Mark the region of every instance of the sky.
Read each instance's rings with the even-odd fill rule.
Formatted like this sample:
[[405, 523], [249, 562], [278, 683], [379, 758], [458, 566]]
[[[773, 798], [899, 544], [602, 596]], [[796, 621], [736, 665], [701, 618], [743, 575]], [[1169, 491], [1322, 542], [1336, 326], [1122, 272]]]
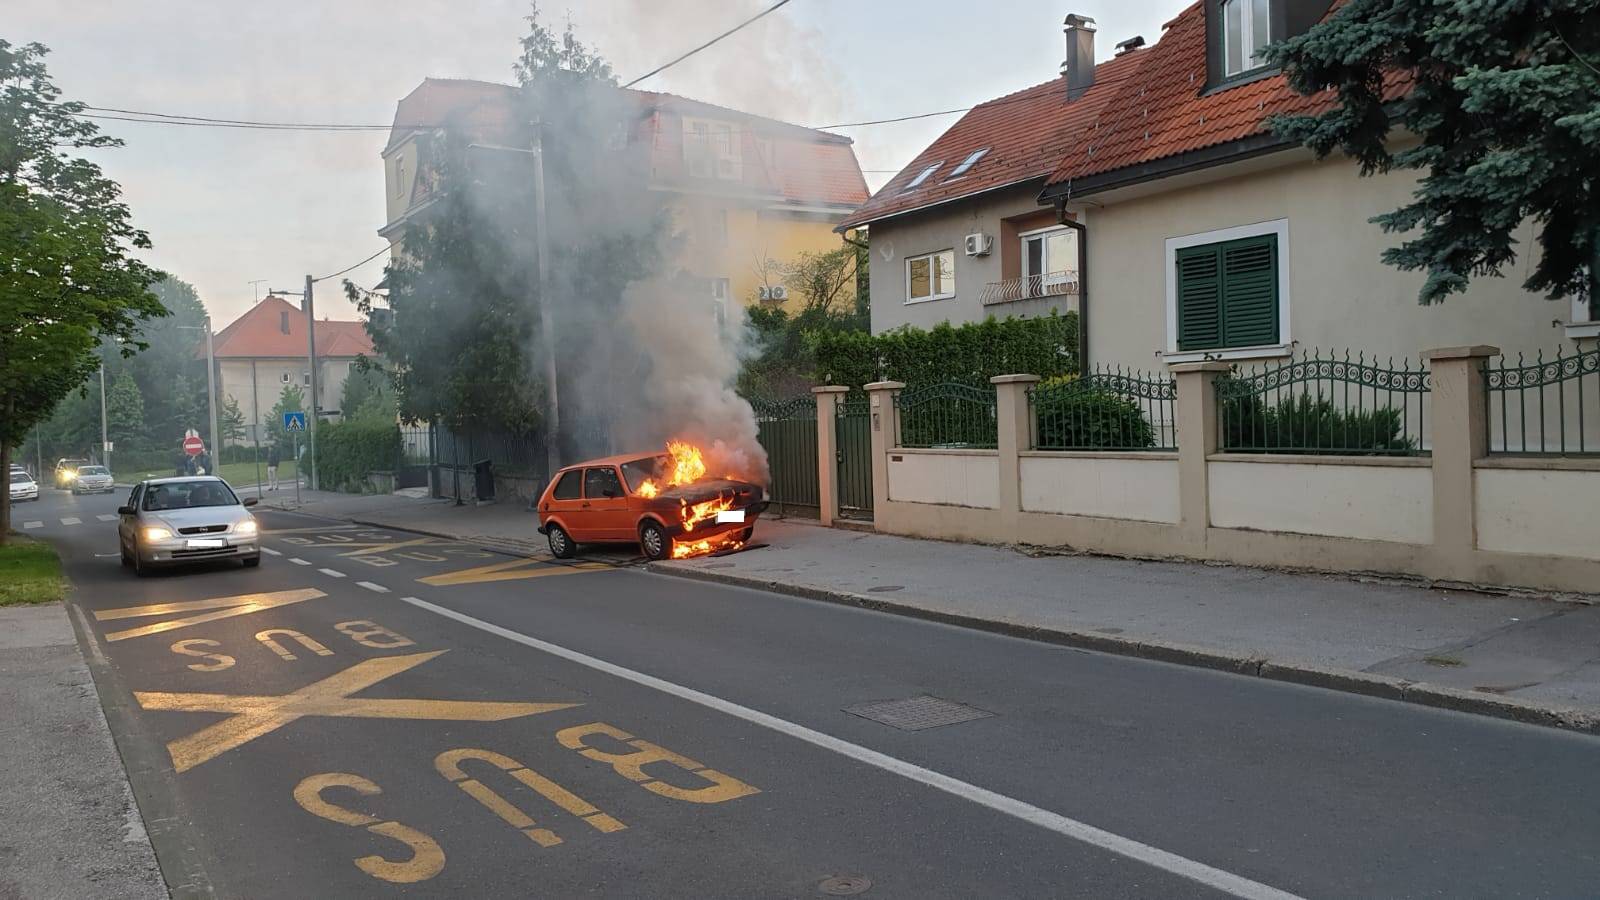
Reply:
[[[0, 36], [14, 44], [41, 42], [52, 50], [45, 62], [65, 97], [101, 107], [262, 121], [388, 124], [398, 100], [430, 75], [509, 82], [530, 7], [527, 0], [341, 0], [337, 2], [210, 0], [7, 0]], [[1063, 53], [1062, 19], [1069, 11], [1097, 19], [1097, 59], [1110, 58], [1115, 43], [1138, 34], [1152, 44], [1185, 0], [987, 0], [793, 0], [754, 25], [639, 85], [805, 125], [820, 126], [966, 107], [1058, 76]], [[344, 268], [385, 247], [376, 233], [384, 218], [383, 132], [284, 132], [101, 121], [97, 124], [127, 145], [92, 157], [122, 185], [136, 222], [153, 240], [147, 261], [195, 285], [220, 330], [271, 288], [301, 289], [305, 275], [322, 276]], [[769, 0], [548, 0], [539, 6], [542, 19], [558, 25], [570, 18], [580, 38], [605, 56], [627, 82], [770, 5]], [[835, 129], [851, 137], [871, 188], [882, 184], [959, 117], [945, 116], [903, 123]], [[318, 295], [318, 316], [355, 319], [355, 312], [332, 281]], [[380, 279], [385, 253], [345, 276], [368, 286]]]

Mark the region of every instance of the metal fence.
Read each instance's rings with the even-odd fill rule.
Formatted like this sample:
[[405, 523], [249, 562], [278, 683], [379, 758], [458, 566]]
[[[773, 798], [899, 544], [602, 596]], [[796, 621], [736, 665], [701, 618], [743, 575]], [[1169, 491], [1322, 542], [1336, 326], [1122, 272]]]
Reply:
[[1546, 359], [1542, 351], [1531, 363], [1519, 355], [1514, 365], [1487, 359], [1484, 364], [1487, 446], [1490, 453], [1563, 455], [1600, 453], [1600, 349], [1566, 355], [1557, 350], [1553, 359]]
[[1231, 452], [1412, 456], [1424, 454], [1426, 396], [1431, 389], [1431, 376], [1422, 365], [1405, 360], [1397, 369], [1392, 358], [1382, 367], [1360, 355], [1352, 360], [1347, 352], [1341, 357], [1311, 355], [1261, 367], [1249, 373], [1235, 372], [1216, 381], [1220, 449]]
[[981, 388], [959, 383], [940, 383], [902, 390], [894, 399], [900, 420], [900, 445], [909, 448], [993, 448], [997, 446], [996, 394], [993, 388]]
[[836, 452], [836, 486], [839, 515], [845, 518], [871, 520], [874, 514], [871, 445], [871, 409], [869, 396], [859, 391], [850, 391], [836, 405], [835, 433], [837, 445]]
[[1031, 445], [1035, 450], [1176, 450], [1175, 400], [1177, 384], [1171, 376], [1120, 368], [1098, 367], [1090, 374], [1052, 379], [1036, 384], [1027, 393], [1034, 424]]
[[817, 449], [817, 406], [815, 398], [807, 396], [781, 401], [754, 399], [748, 400], [756, 417], [759, 441], [767, 453], [771, 479], [768, 499], [785, 513], [797, 510], [815, 515], [820, 503]]

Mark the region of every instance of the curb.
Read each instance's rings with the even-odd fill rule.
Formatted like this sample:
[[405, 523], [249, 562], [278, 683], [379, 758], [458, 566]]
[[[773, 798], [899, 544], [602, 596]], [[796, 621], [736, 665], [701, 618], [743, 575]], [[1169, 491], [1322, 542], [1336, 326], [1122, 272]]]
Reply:
[[1541, 704], [1510, 697], [1464, 690], [1369, 673], [1313, 665], [1153, 639], [1126, 638], [1098, 633], [1052, 628], [936, 610], [855, 593], [690, 568], [669, 563], [651, 562], [644, 569], [662, 575], [753, 589], [855, 607], [1069, 647], [1214, 670], [1436, 708], [1585, 733], [1600, 734], [1600, 715], [1585, 710]]

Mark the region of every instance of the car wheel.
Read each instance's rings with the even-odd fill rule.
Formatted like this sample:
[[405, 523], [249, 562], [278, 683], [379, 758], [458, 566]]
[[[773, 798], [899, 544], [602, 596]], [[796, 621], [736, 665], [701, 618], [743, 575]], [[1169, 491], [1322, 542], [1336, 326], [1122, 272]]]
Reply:
[[570, 536], [561, 526], [553, 524], [546, 528], [548, 545], [553, 556], [559, 559], [568, 559], [574, 555], [576, 547]]
[[119, 544], [120, 562], [123, 567], [128, 567], [132, 565], [132, 561], [125, 545], [122, 544], [119, 539]]
[[653, 520], [647, 520], [639, 528], [639, 539], [643, 555], [648, 559], [653, 561], [666, 559], [671, 554], [671, 543], [661, 525]]
[[243, 559], [243, 566], [246, 568], [254, 568], [259, 567], [261, 560], [260, 556], [254, 557]]
[[754, 530], [754, 526], [753, 525], [744, 529], [740, 536], [740, 541], [747, 544], [752, 538]]

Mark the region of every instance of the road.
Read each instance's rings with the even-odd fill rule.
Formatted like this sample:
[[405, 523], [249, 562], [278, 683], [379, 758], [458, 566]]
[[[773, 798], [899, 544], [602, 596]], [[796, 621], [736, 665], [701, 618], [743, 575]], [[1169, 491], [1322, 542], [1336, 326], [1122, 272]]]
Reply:
[[[364, 896], [869, 897], [1252, 897], [1593, 896], [1600, 872], [1600, 739], [1259, 679], [1064, 648], [822, 603], [646, 573], [615, 554], [569, 564], [509, 557], [466, 544], [271, 511], [260, 513], [269, 555], [255, 571], [226, 565], [138, 579], [117, 561], [113, 497], [73, 498], [53, 491], [13, 513], [18, 526], [62, 549], [76, 622], [167, 880], [183, 895], [238, 897]], [[881, 700], [918, 720], [885, 725]]]

